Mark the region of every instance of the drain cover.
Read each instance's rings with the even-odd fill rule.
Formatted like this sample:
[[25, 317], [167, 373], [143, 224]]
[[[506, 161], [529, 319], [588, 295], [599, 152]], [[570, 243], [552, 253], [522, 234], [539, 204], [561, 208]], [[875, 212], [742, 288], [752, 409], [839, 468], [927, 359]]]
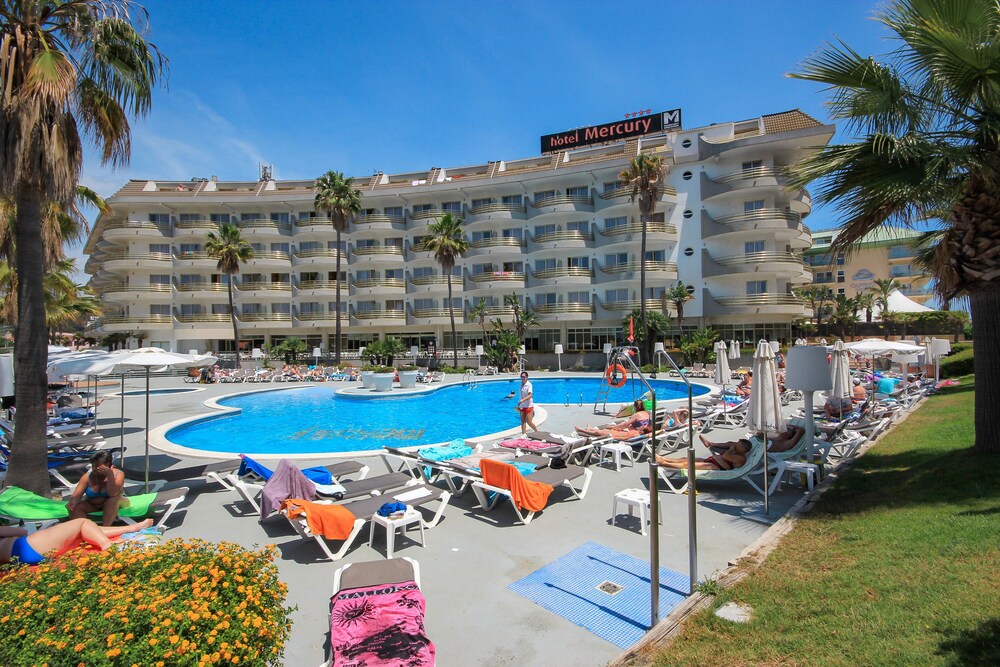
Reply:
[[611, 596], [615, 595], [624, 590], [624, 587], [611, 581], [605, 581], [597, 586], [596, 589]]

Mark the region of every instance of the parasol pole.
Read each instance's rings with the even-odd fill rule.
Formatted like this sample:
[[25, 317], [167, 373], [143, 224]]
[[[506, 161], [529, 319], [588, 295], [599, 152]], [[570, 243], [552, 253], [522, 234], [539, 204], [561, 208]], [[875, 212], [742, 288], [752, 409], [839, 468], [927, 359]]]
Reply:
[[146, 386], [145, 423], [145, 488], [144, 493], [149, 493], [149, 408], [150, 386], [150, 366], [146, 365]]
[[119, 465], [124, 466], [124, 432], [125, 400], [125, 374], [122, 370], [121, 379], [121, 384], [120, 397], [121, 401], [120, 430], [120, 456]]

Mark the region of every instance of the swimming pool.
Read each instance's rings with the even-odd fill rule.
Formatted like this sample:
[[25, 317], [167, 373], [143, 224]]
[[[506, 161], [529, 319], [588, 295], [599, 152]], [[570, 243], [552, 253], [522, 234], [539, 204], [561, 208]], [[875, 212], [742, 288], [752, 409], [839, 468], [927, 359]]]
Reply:
[[[319, 384], [288, 391], [255, 392], [218, 400], [221, 405], [241, 412], [198, 419], [169, 429], [164, 436], [171, 443], [192, 449], [237, 454], [315, 454], [378, 450], [384, 446], [406, 447], [444, 442], [460, 437], [471, 438], [514, 428], [519, 425], [515, 400], [506, 397], [520, 386], [519, 378], [506, 380], [484, 381], [471, 387], [464, 384], [449, 385], [427, 392], [402, 396], [347, 396], [335, 394], [345, 386], [341, 383]], [[565, 404], [568, 396], [571, 404], [593, 404], [601, 379], [594, 378], [536, 379], [532, 381], [536, 403]], [[658, 380], [652, 382], [660, 401], [686, 397], [686, 386], [676, 381]], [[612, 390], [607, 403], [631, 402], [634, 394], [631, 381], [621, 388]], [[695, 395], [708, 393], [709, 387], [695, 385]]]
[[[148, 394], [151, 396], [183, 394], [204, 391], [204, 388], [192, 388], [169, 388], [149, 389]], [[113, 396], [122, 396], [129, 397], [146, 396], [148, 391], [143, 390], [129, 390], [123, 393], [118, 392], [109, 395]]]

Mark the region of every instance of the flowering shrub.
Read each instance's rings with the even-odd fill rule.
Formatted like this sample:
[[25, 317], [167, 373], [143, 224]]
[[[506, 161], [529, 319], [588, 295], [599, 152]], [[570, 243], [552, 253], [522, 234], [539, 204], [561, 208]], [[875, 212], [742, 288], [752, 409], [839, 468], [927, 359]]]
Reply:
[[33, 568], [25, 567], [6, 571], [0, 584], [0, 665], [118, 665], [169, 666], [222, 664], [279, 665], [290, 630], [290, 608], [283, 606], [288, 587], [278, 580], [274, 547], [253, 551], [231, 543], [212, 543], [200, 540], [172, 540], [151, 548], [114, 547], [104, 553], [78, 549]]

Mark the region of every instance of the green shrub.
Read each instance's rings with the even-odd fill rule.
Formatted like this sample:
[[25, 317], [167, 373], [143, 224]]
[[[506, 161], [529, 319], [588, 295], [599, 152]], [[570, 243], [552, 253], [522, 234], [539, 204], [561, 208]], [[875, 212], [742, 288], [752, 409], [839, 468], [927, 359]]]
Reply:
[[951, 350], [948, 356], [954, 355], [967, 350], [971, 350], [973, 347], [972, 343], [951, 343]]
[[941, 360], [940, 367], [940, 373], [942, 378], [956, 377], [974, 373], [974, 361], [972, 349], [966, 349], [957, 353], [949, 355]]
[[0, 597], [0, 663], [6, 667], [46, 663], [53, 665], [173, 665], [233, 664], [264, 666], [281, 664], [285, 643], [290, 633], [292, 608], [284, 607], [287, 586], [278, 580], [274, 547], [254, 551], [231, 543], [212, 543], [200, 540], [174, 540], [149, 548], [113, 548], [103, 553], [78, 549], [33, 568], [4, 568]]

